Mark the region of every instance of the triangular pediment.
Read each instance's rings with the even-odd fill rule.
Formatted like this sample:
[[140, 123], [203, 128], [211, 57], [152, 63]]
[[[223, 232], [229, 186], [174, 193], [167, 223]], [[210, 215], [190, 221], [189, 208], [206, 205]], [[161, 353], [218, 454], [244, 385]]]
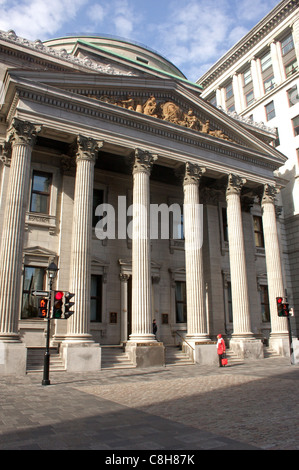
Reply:
[[166, 132], [170, 125], [173, 132], [181, 132], [188, 131], [188, 135], [212, 144], [213, 148], [223, 145], [233, 146], [235, 150], [255, 152], [262, 156], [274, 157], [279, 166], [285, 163], [286, 157], [268, 143], [275, 138], [275, 134], [267, 129], [233, 118], [200, 97], [197, 90], [186, 87], [183, 83], [172, 78], [167, 80], [156, 77], [119, 76], [115, 75], [108, 76], [96, 73], [64, 73], [15, 71], [10, 74], [17, 80], [23, 80], [37, 89], [46, 87], [48, 93], [65, 92], [65, 99], [70, 100], [72, 96], [84, 100], [84, 106], [97, 106], [105, 108], [105, 112], [111, 112], [115, 114], [116, 110], [121, 108], [122, 115], [126, 114], [126, 119], [143, 122], [147, 120], [148, 125], [161, 125], [161, 132]]

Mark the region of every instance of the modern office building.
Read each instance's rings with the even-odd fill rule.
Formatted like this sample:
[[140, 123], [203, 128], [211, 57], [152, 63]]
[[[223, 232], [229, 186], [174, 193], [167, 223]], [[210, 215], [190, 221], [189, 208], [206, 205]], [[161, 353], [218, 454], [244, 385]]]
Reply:
[[210, 68], [197, 82], [203, 87], [202, 97], [225, 111], [228, 115], [251, 125], [266, 125], [275, 129], [277, 135], [273, 145], [289, 159], [276, 173], [280, 180], [280, 200], [281, 210], [279, 217], [282, 223], [282, 238], [283, 255], [286, 260], [285, 267], [285, 281], [289, 303], [294, 308], [294, 318], [292, 318], [292, 331], [298, 336], [299, 320], [299, 180], [299, 71], [298, 67], [299, 53], [299, 11], [298, 2], [293, 0], [283, 0], [245, 36]]
[[[166, 346], [182, 343], [194, 361], [200, 364], [212, 363], [216, 355], [215, 341], [217, 333], [223, 333], [232, 351], [242, 358], [263, 358], [263, 344], [269, 341], [279, 354], [288, 354], [288, 331], [286, 318], [278, 317], [275, 298], [284, 294], [285, 285], [283, 260], [280, 247], [280, 224], [276, 217], [277, 172], [288, 159], [271, 145], [276, 135], [265, 126], [255, 126], [253, 122], [238, 121], [203, 99], [201, 86], [188, 81], [176, 67], [157, 53], [139, 45], [104, 37], [68, 37], [44, 42], [30, 42], [9, 31], [0, 33], [0, 78], [2, 82], [0, 102], [1, 191], [0, 304], [0, 373], [25, 373], [29, 351], [44, 347], [49, 324], [50, 345], [58, 348], [64, 368], [69, 371], [101, 370], [102, 346], [121, 345], [135, 366], [164, 365]], [[52, 262], [59, 268], [51, 290], [74, 293], [74, 314], [67, 319], [55, 317], [48, 321], [39, 315], [39, 293], [50, 290], [48, 267]], [[152, 323], [155, 318], [158, 326], [157, 336], [153, 334]]]

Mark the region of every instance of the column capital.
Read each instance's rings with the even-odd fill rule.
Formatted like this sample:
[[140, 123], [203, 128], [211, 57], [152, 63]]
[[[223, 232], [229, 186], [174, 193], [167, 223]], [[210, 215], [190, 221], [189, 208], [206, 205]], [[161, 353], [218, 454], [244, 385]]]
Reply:
[[133, 174], [140, 173], [145, 173], [149, 175], [150, 175], [152, 167], [154, 163], [158, 158], [158, 156], [151, 153], [149, 151], [138, 148], [136, 148], [135, 151], [135, 155], [133, 169]]
[[206, 169], [204, 167], [200, 167], [199, 165], [188, 162], [187, 161], [185, 168], [184, 185], [194, 184], [198, 185], [201, 177], [205, 173]]
[[99, 142], [94, 139], [80, 135], [78, 135], [77, 140], [77, 146], [76, 161], [86, 160], [95, 163], [97, 155], [97, 151], [103, 146], [103, 142]]
[[232, 194], [236, 194], [240, 195], [242, 187], [246, 183], [246, 179], [239, 176], [238, 175], [230, 174], [228, 177], [228, 182], [226, 192], [226, 197], [227, 197]]
[[275, 204], [276, 195], [278, 194], [279, 190], [274, 186], [269, 184], [265, 184], [264, 186], [264, 190], [261, 202], [261, 205], [268, 203]]
[[14, 118], [8, 131], [8, 141], [12, 144], [23, 144], [27, 145], [32, 146], [34, 145], [37, 134], [41, 131], [42, 127], [41, 125], [37, 125], [32, 123], [28, 121], [23, 121], [17, 118]]

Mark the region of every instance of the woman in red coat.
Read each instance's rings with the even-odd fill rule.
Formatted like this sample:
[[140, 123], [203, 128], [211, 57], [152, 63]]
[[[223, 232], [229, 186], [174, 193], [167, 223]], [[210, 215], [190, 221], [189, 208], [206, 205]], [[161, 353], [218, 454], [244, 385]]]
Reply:
[[223, 367], [222, 360], [224, 356], [226, 350], [225, 343], [220, 333], [218, 336], [217, 334], [217, 352], [219, 359], [219, 367]]

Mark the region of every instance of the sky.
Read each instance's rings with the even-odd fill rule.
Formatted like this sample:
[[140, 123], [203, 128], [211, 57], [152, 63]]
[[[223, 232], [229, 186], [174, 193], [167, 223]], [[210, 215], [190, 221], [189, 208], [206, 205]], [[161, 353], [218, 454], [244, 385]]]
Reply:
[[226, 52], [280, 2], [276, 0], [52, 0], [48, 2], [44, 0], [0, 0], [0, 30], [5, 31], [14, 30], [17, 35], [32, 41], [38, 39], [43, 40], [72, 35], [95, 34], [105, 34], [120, 37], [146, 46], [156, 51], [176, 65], [190, 81], [195, 81], [201, 76]]

